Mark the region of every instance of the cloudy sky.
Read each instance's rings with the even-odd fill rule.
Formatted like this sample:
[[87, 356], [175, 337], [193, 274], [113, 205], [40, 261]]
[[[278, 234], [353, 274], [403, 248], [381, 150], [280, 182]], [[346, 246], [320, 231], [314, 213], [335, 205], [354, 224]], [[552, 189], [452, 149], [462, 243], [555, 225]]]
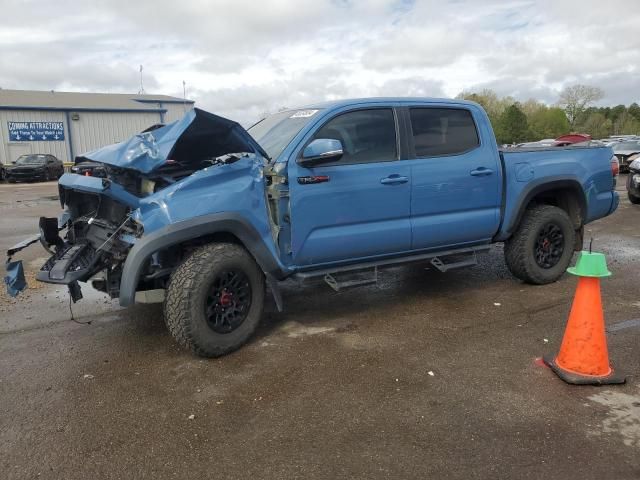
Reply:
[[186, 81], [188, 97], [204, 108], [248, 124], [265, 112], [332, 98], [387, 95], [454, 96], [463, 90], [476, 90], [487, 87], [522, 100], [532, 97], [550, 103], [556, 102], [558, 91], [566, 84], [583, 83], [602, 87], [606, 95], [603, 104], [640, 102], [640, 0], [456, 0], [442, 1], [420, 0], [166, 0], [36, 1], [0, 0], [0, 88], [68, 91], [135, 92], [139, 89], [139, 64], [143, 64], [144, 87], [147, 92], [182, 96], [182, 80]]

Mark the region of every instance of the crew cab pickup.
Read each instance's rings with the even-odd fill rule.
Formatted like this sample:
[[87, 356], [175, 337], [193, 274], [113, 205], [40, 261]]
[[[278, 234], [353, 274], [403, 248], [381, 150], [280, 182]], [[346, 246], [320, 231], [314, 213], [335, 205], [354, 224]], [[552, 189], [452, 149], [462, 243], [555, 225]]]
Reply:
[[[320, 277], [336, 290], [362, 282], [351, 278], [387, 265], [425, 261], [442, 270], [474, 264], [477, 253], [487, 250], [492, 243], [503, 242], [506, 262], [514, 276], [533, 285], [556, 281], [565, 271], [575, 250], [582, 249], [583, 225], [613, 213], [619, 202], [614, 189], [618, 165], [610, 147], [581, 147], [499, 150], [487, 114], [475, 103], [458, 100], [403, 98], [375, 98], [331, 102], [274, 113], [246, 130], [237, 123], [195, 108], [181, 120], [76, 158], [104, 165], [104, 178], [66, 173], [59, 181], [60, 201], [64, 210], [59, 219], [41, 218], [39, 240], [54, 253], [36, 276], [40, 281], [68, 285], [74, 301], [82, 297], [78, 282], [88, 281], [126, 306], [137, 302], [163, 301], [166, 325], [177, 340], [201, 356], [219, 356], [238, 348], [251, 336], [260, 320], [267, 286], [279, 309], [283, 306], [279, 282], [286, 279]], [[14, 255], [26, 242], [9, 252]]]

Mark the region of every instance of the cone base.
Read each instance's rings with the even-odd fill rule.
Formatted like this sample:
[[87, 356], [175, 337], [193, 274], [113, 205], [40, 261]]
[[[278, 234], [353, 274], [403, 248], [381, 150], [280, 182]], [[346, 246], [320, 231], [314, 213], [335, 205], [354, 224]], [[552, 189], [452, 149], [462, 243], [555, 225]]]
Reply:
[[582, 375], [567, 371], [561, 368], [555, 361], [555, 356], [547, 356], [549, 355], [543, 357], [543, 361], [547, 365], [564, 381], [569, 384], [586, 385], [597, 385], [622, 384], [626, 382], [626, 376], [616, 372], [612, 369], [612, 371], [609, 375], [603, 376]]

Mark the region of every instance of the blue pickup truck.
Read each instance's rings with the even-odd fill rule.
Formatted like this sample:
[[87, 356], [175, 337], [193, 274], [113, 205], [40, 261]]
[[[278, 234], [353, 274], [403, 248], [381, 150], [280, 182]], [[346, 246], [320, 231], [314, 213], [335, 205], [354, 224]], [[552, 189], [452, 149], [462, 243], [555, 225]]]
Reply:
[[[58, 181], [63, 212], [59, 219], [41, 218], [39, 239], [53, 254], [38, 274], [39, 281], [68, 285], [74, 301], [82, 297], [77, 281], [88, 281], [126, 306], [139, 302], [163, 301], [166, 324], [176, 339], [200, 356], [219, 356], [238, 348], [252, 335], [261, 318], [267, 286], [279, 310], [283, 305], [279, 281], [320, 277], [336, 290], [374, 280], [378, 268], [410, 262], [427, 262], [444, 271], [473, 264], [478, 253], [486, 251], [493, 242], [504, 242], [505, 261], [514, 276], [533, 285], [556, 281], [566, 270], [574, 251], [582, 248], [584, 225], [613, 213], [619, 203], [614, 188], [619, 164], [609, 147], [499, 150], [487, 114], [475, 103], [457, 100], [405, 98], [373, 98], [330, 102], [274, 113], [246, 130], [239, 124], [195, 108], [181, 120], [84, 155], [77, 162], [89, 161], [104, 165], [104, 178], [67, 173]], [[24, 244], [9, 251], [14, 255]]]

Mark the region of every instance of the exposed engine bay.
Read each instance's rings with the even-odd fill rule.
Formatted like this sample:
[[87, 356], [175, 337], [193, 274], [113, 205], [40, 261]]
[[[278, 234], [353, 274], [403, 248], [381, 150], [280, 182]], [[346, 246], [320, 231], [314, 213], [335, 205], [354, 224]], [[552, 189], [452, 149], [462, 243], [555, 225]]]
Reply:
[[[218, 169], [246, 158], [249, 165], [264, 164], [267, 155], [245, 130], [234, 122], [195, 108], [178, 122], [138, 134], [130, 140], [76, 157], [76, 165], [91, 164], [80, 173], [65, 174], [59, 181], [59, 197], [63, 212], [59, 219], [40, 217], [40, 236], [21, 243], [8, 251], [9, 258], [23, 248], [37, 240], [52, 254], [37, 274], [37, 279], [44, 282], [68, 285], [73, 302], [83, 297], [78, 282], [91, 281], [92, 287], [118, 298], [124, 262], [133, 246], [148, 230], [154, 230], [194, 213], [187, 200], [183, 206], [176, 201], [176, 211], [171, 213], [166, 196], [175, 199], [185, 195], [196, 195], [206, 179], [213, 179], [219, 175]], [[166, 248], [154, 252], [146, 262], [138, 280], [139, 290], [164, 289], [170, 274], [189, 252], [205, 240], [196, 239], [180, 244], [179, 248]], [[153, 219], [145, 224], [146, 217]], [[100, 172], [94, 177], [92, 171]]]

